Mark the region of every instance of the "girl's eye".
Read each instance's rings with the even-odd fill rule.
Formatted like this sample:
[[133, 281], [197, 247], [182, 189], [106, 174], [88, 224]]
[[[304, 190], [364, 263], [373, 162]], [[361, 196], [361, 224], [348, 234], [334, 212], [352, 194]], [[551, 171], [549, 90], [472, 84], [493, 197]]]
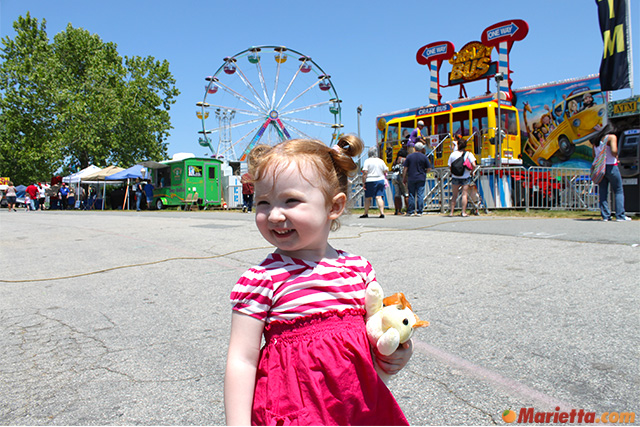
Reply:
[[287, 204], [298, 203], [301, 201], [299, 199], [291, 198], [289, 199], [287, 199], [286, 202]]
[[257, 205], [266, 205], [270, 204], [266, 201], [262, 200], [263, 201], [259, 201], [258, 200]]

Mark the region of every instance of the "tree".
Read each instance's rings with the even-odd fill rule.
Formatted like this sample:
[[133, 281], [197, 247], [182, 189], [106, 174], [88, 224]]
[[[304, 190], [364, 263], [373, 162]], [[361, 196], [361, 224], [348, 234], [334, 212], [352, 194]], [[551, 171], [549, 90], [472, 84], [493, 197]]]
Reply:
[[122, 104], [122, 118], [115, 131], [118, 138], [118, 145], [113, 148], [113, 155], [126, 164], [132, 164], [141, 159], [158, 159], [167, 157], [167, 148], [164, 142], [169, 135], [170, 119], [168, 111], [180, 92], [175, 87], [175, 81], [169, 70], [169, 64], [166, 60], [162, 61], [157, 61], [152, 57], [143, 58], [136, 56], [131, 58], [125, 56], [126, 82], [121, 96]]
[[17, 34], [14, 40], [7, 37], [2, 39], [0, 74], [0, 176], [7, 176], [17, 183], [26, 183], [32, 181], [45, 181], [61, 166], [63, 157], [61, 144], [56, 131], [56, 106], [60, 95], [54, 83], [54, 71], [51, 47], [45, 30], [46, 24], [45, 20], [40, 24], [27, 13], [26, 17], [20, 17], [13, 26]]
[[146, 159], [161, 160], [167, 157], [166, 139], [171, 128], [169, 110], [179, 93], [167, 61], [159, 61], [152, 57], [125, 57], [124, 61], [118, 53], [116, 44], [102, 41], [99, 36], [69, 24], [65, 30], [55, 35], [53, 43], [49, 43], [45, 29], [45, 20], [41, 25], [27, 13], [26, 19], [21, 17], [13, 24], [17, 34], [14, 39], [4, 37], [0, 67], [0, 176], [10, 176], [16, 183], [47, 180], [57, 171], [63, 173], [84, 168], [92, 164], [103, 166], [117, 164], [126, 167]]
[[69, 24], [64, 32], [58, 33], [54, 38], [53, 51], [57, 65], [56, 84], [63, 94], [58, 105], [59, 112], [57, 126], [65, 152], [67, 166], [81, 169], [93, 164], [105, 165], [112, 160], [112, 148], [117, 145], [117, 137], [114, 132], [122, 116], [120, 95], [122, 90], [124, 71], [121, 58], [118, 54], [114, 43], [104, 43], [96, 34], [92, 35], [84, 29], [75, 29]]
[[125, 57], [124, 64], [113, 43], [105, 43], [96, 35], [92, 35], [82, 29], [75, 29], [69, 24], [65, 32], [57, 34], [54, 38], [54, 53], [61, 68], [58, 74], [60, 81], [59, 85], [66, 97], [60, 116], [61, 136], [70, 156], [69, 160], [78, 162], [80, 169], [92, 164], [114, 163], [128, 166], [146, 159], [161, 160], [167, 157], [166, 139], [171, 128], [168, 111], [179, 93], [167, 61], [157, 61], [152, 57]]

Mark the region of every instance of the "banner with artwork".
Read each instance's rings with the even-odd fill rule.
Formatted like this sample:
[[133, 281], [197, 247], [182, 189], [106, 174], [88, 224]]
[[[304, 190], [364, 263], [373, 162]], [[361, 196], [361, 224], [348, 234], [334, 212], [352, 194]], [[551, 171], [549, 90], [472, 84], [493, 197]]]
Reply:
[[589, 138], [602, 128], [603, 119], [606, 112], [605, 94], [601, 89], [599, 77], [596, 75], [583, 78], [551, 83], [514, 90], [513, 104], [519, 109], [523, 162], [523, 166], [548, 166], [589, 168], [592, 160], [592, 152]]

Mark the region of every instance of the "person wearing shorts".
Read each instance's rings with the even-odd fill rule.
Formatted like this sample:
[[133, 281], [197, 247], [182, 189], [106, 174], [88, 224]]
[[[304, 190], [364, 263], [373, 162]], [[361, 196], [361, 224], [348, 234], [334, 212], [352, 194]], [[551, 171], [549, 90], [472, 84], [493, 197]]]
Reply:
[[453, 216], [460, 188], [462, 188], [461, 207], [462, 211], [461, 216], [466, 218], [468, 215], [466, 211], [469, 191], [469, 186], [472, 182], [471, 173], [476, 167], [475, 156], [466, 150], [467, 141], [463, 138], [459, 136], [456, 136], [457, 144], [457, 150], [450, 155], [448, 162], [449, 167], [458, 158], [465, 155], [472, 167], [471, 169], [465, 168], [463, 175], [459, 176], [451, 174], [452, 195], [450, 203], [450, 212], [449, 216]]
[[365, 161], [362, 168], [363, 178], [363, 183], [365, 194], [364, 214], [359, 218], [368, 218], [368, 212], [371, 204], [371, 200], [375, 198], [380, 213], [379, 218], [384, 218], [384, 195], [386, 184], [386, 177], [388, 169], [384, 161], [377, 156], [377, 148], [372, 146], [369, 150], [369, 156]]
[[8, 181], [8, 187], [6, 190], [6, 194], [5, 196], [7, 200], [8, 206], [8, 211], [11, 212], [11, 211], [16, 212], [15, 206], [16, 202], [17, 195], [17, 191], [12, 181]]

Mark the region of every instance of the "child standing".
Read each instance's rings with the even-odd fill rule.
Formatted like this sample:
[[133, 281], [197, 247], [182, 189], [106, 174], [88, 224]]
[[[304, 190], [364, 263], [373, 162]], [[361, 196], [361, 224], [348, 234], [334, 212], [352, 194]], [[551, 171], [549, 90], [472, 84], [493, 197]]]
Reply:
[[[396, 373], [408, 360], [411, 351], [406, 348], [396, 351], [394, 361], [372, 356], [365, 328], [364, 296], [367, 285], [377, 280], [373, 268], [364, 258], [335, 249], [328, 244], [328, 233], [339, 226], [337, 221], [345, 208], [348, 191], [348, 177], [358, 170], [352, 158], [362, 152], [363, 143], [357, 136], [346, 135], [332, 148], [313, 140], [290, 140], [274, 146], [258, 146], [250, 153], [249, 170], [255, 184], [256, 224], [263, 237], [278, 248], [259, 265], [251, 268], [238, 280], [230, 296], [233, 306], [231, 332], [225, 379], [225, 409], [228, 425], [407, 425], [407, 419], [375, 370], [386, 364], [388, 373]], [[259, 348], [264, 333], [265, 345]]]

